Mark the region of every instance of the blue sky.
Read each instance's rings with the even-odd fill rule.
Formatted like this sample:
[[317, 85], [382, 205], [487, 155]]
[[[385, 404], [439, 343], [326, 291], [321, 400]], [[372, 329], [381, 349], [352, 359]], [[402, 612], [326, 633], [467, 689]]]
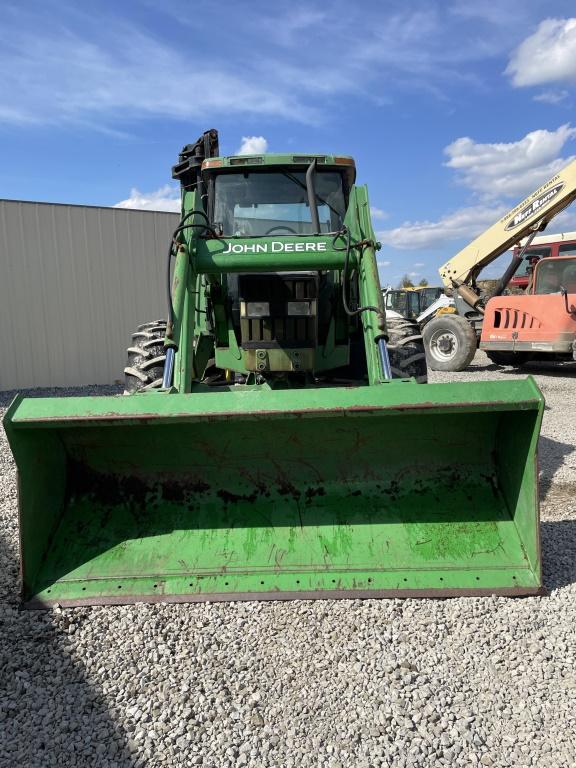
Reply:
[[[437, 267], [576, 155], [576, 128], [572, 127], [576, 90], [576, 12], [573, 0], [499, 0], [491, 5], [469, 0], [353, 2], [228, 2], [127, 0], [123, 2], [2, 1], [0, 18], [0, 198], [172, 209], [178, 196], [169, 174], [181, 146], [211, 127], [219, 128], [222, 154], [232, 154], [243, 148], [351, 154], [356, 158], [359, 182], [368, 183], [377, 229], [384, 245], [379, 255], [383, 283], [396, 283], [403, 272], [438, 283]], [[576, 228], [576, 216], [568, 211], [554, 230]]]

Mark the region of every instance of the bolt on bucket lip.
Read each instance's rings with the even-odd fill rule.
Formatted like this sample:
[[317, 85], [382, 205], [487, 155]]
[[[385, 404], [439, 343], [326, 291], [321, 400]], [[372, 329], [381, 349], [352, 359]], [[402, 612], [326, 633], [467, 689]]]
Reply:
[[180, 594], [162, 594], [150, 596], [139, 594], [123, 596], [106, 596], [90, 598], [46, 599], [40, 595], [22, 603], [23, 608], [29, 610], [47, 610], [59, 607], [67, 608], [93, 606], [132, 605], [136, 603], [163, 604], [172, 604], [214, 602], [241, 602], [256, 601], [261, 602], [303, 600], [342, 600], [393, 599], [455, 599], [465, 597], [504, 597], [517, 598], [521, 597], [548, 596], [549, 592], [543, 585], [533, 587], [499, 587], [492, 589], [479, 588], [475, 589], [437, 589], [345, 590], [341, 589], [309, 591], [258, 592], [240, 593], [210, 593], [206, 595]]

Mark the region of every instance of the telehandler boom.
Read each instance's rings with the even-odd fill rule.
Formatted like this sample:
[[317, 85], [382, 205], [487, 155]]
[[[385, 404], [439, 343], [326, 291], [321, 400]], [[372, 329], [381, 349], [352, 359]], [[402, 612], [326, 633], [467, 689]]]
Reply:
[[387, 323], [375, 255], [378, 247], [370, 219], [367, 189], [356, 185], [354, 160], [347, 156], [294, 154], [219, 157], [217, 131], [211, 130], [183, 149], [172, 173], [182, 186], [182, 217], [168, 249], [168, 318], [143, 324], [132, 336], [125, 373], [127, 396], [31, 399], [16, 397], [4, 421], [18, 467], [23, 598], [27, 605], [172, 601], [471, 594], [536, 594], [541, 587], [535, 454], [544, 401], [533, 380], [427, 385], [425, 355], [417, 325], [401, 318]]

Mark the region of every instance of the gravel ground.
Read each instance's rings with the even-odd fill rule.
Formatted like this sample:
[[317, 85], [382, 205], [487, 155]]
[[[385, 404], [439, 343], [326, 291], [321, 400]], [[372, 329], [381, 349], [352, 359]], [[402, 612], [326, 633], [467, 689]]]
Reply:
[[[549, 596], [536, 599], [466, 598], [443, 600], [319, 601], [102, 607], [35, 612], [17, 610], [17, 547], [15, 470], [3, 433], [0, 442], [0, 766], [35, 768], [50, 766], [212, 766], [306, 767], [501, 766], [576, 766], [576, 431], [575, 366], [531, 367], [547, 398], [541, 447], [543, 557]], [[480, 352], [469, 370], [461, 374], [433, 374], [433, 380], [471, 380], [513, 376], [511, 369], [496, 369]], [[111, 388], [84, 388], [81, 394], [108, 393]]]

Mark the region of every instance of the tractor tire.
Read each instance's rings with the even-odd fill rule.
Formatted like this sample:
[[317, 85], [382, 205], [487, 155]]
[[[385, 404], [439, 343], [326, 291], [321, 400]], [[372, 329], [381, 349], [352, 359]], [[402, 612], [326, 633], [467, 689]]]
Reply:
[[405, 319], [396, 319], [388, 318], [387, 327], [389, 337], [388, 346], [388, 351], [393, 378], [415, 378], [417, 382], [423, 384], [427, 383], [427, 364], [423, 339], [418, 324], [413, 321]]
[[145, 391], [157, 389], [161, 387], [166, 356], [163, 343], [166, 331], [166, 321], [160, 320], [139, 325], [136, 332], [132, 336], [132, 344], [127, 350], [127, 364], [124, 370], [125, 378], [125, 387], [124, 394], [131, 394], [138, 391]]
[[475, 331], [466, 319], [456, 314], [444, 314], [434, 318], [425, 325], [423, 331], [423, 337], [429, 367], [434, 370], [452, 372], [464, 370], [473, 359], [477, 349], [477, 340]]
[[530, 362], [534, 357], [533, 353], [529, 352], [494, 351], [486, 351], [485, 349], [488, 358], [495, 364], [501, 366], [507, 366], [520, 367], [526, 363]]

